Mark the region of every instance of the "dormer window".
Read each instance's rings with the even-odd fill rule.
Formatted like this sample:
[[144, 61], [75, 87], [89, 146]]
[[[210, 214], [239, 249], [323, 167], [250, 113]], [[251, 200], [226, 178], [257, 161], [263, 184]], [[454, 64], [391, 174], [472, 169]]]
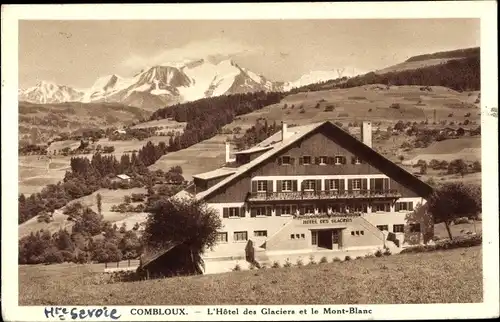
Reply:
[[344, 157], [342, 156], [335, 156], [334, 162], [335, 160], [335, 165], [339, 165], [344, 163], [343, 160], [344, 162]]
[[352, 163], [357, 165], [360, 164], [361, 164], [361, 159], [359, 157], [355, 156], [354, 156], [352, 160]]
[[328, 164], [328, 157], [326, 156], [320, 156], [319, 159], [319, 165], [324, 165]]
[[302, 157], [303, 165], [310, 165], [311, 163], [311, 156], [304, 156]]
[[281, 159], [281, 164], [284, 165], [289, 165], [291, 164], [291, 160], [290, 156], [283, 156]]

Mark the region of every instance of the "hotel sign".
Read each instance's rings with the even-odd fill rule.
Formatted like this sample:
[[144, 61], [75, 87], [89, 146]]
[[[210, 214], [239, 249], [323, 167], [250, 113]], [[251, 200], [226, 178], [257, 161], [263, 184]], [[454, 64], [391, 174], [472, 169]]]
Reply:
[[303, 219], [302, 224], [321, 224], [340, 223], [349, 223], [353, 221], [353, 218], [333, 218], [331, 219], [328, 218], [324, 219], [312, 219], [304, 220]]

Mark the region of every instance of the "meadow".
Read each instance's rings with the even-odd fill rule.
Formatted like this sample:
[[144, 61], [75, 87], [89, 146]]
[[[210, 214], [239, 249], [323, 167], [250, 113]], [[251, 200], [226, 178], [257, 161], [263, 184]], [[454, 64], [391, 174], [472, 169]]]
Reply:
[[216, 274], [130, 282], [108, 283], [110, 276], [99, 272], [95, 265], [81, 265], [72, 264], [19, 266], [19, 305], [248, 305], [257, 304], [280, 305], [307, 304], [404, 304], [431, 303], [477, 303], [483, 300], [482, 263], [481, 246], [443, 251], [394, 255], [377, 258], [363, 258], [340, 262], [331, 262], [300, 267], [271, 268]]

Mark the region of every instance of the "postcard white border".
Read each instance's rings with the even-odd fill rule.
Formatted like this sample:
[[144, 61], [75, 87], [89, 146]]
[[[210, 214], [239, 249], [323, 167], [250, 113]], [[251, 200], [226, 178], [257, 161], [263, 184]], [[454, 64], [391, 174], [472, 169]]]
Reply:
[[[136, 5], [12, 5], [2, 6], [2, 150], [2, 303], [2, 317], [9, 321], [44, 321], [43, 307], [18, 307], [18, 284], [17, 247], [18, 235], [16, 209], [16, 202], [18, 194], [17, 126], [18, 42], [18, 21], [23, 19], [42, 20], [153, 20], [182, 19], [203, 20], [328, 19], [439, 18], [481, 18], [481, 97], [483, 213], [483, 268], [484, 302], [476, 304], [365, 305], [358, 306], [373, 309], [373, 316], [345, 316], [319, 315], [314, 317], [301, 315], [245, 316], [215, 316], [215, 320], [243, 320], [254, 319], [293, 320], [312, 319], [318, 320], [377, 319], [441, 319], [495, 317], [499, 315], [498, 201], [498, 119], [491, 114], [491, 108], [498, 108], [497, 40], [496, 1], [397, 2], [373, 3], [294, 3], [236, 4], [191, 4], [169, 5], [160, 4]], [[179, 316], [132, 316], [126, 313], [130, 307], [121, 306], [122, 320], [186, 320]], [[199, 314], [186, 317], [197, 320], [214, 320], [214, 316]], [[203, 307], [189, 307], [190, 310], [203, 310]], [[335, 305], [332, 307], [349, 307], [346, 305]]]

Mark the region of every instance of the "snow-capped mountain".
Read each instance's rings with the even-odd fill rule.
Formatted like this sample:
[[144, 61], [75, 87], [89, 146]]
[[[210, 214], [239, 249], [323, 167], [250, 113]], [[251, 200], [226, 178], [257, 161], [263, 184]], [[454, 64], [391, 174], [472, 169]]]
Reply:
[[45, 81], [41, 81], [34, 86], [27, 89], [21, 89], [18, 91], [19, 101], [25, 101], [35, 103], [43, 104], [48, 103], [56, 103], [76, 101], [80, 101], [83, 97], [84, 93], [71, 87], [63, 85], [59, 85], [54, 83]]

